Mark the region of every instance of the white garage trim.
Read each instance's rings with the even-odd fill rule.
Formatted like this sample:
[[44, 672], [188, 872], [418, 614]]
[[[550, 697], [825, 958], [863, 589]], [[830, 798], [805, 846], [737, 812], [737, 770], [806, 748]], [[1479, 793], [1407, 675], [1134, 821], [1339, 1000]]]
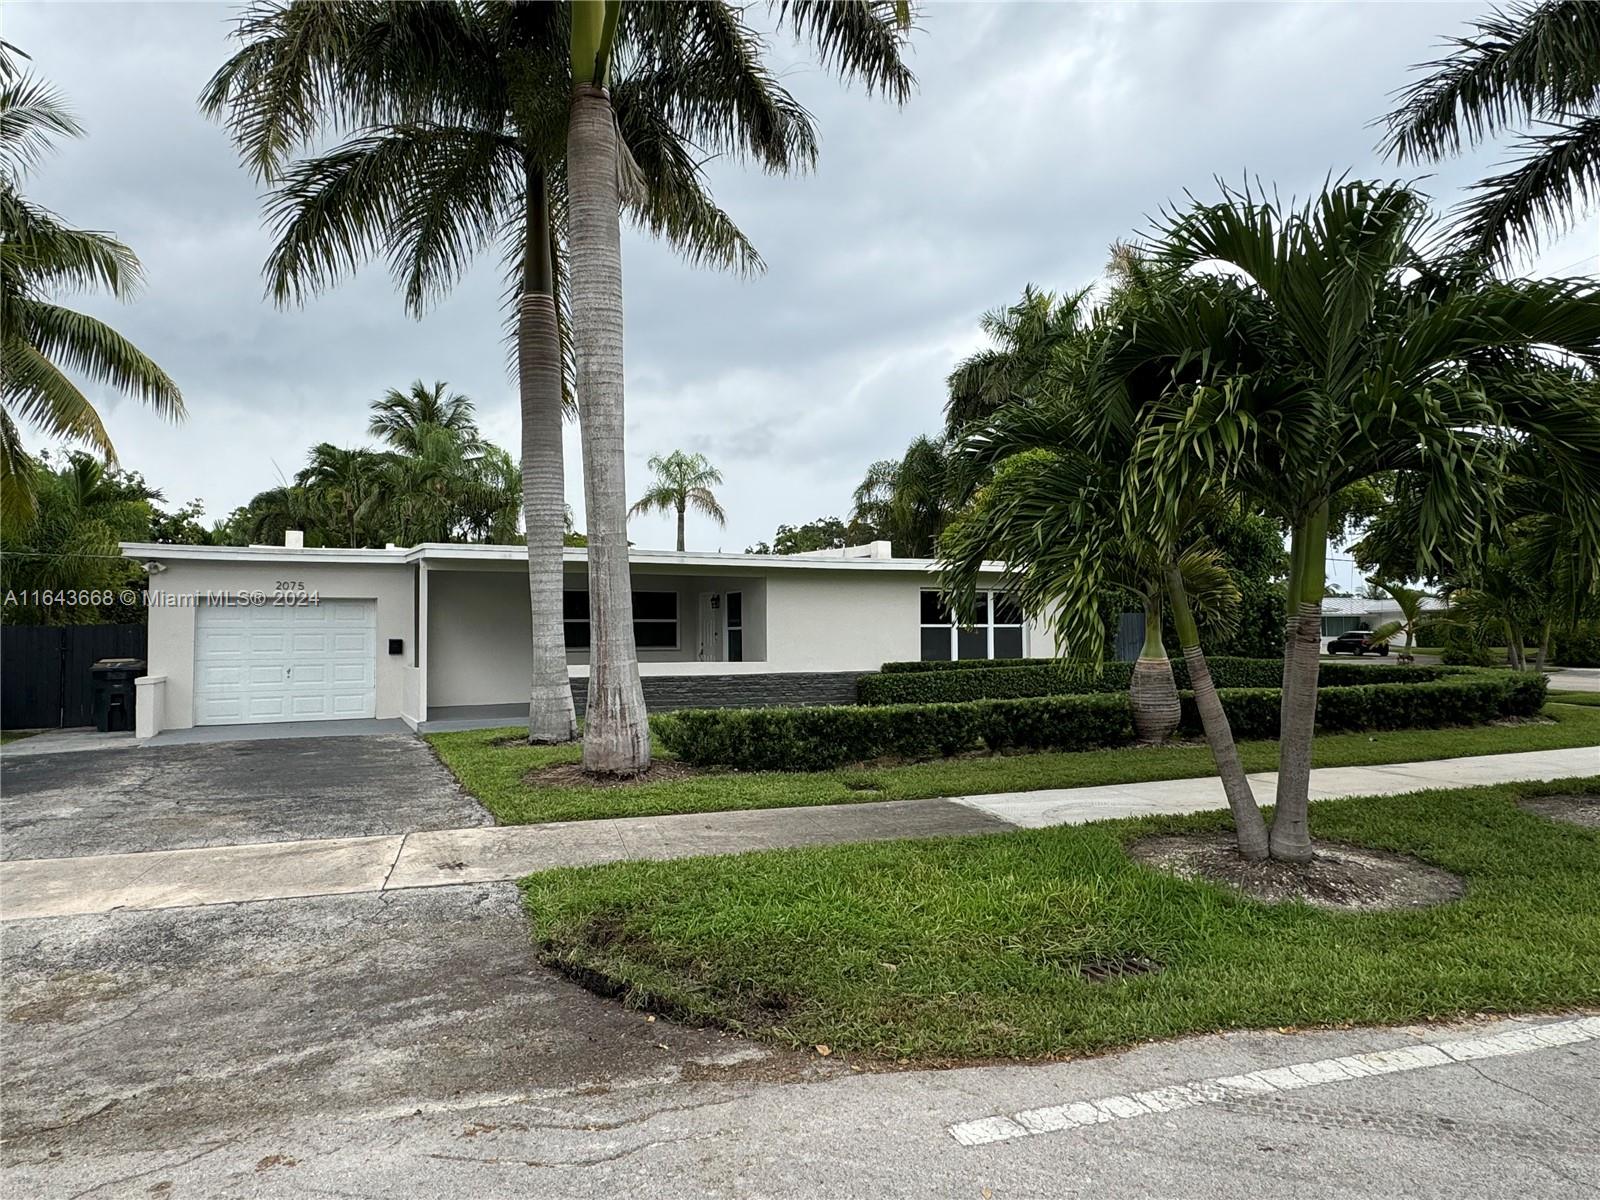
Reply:
[[194, 724], [209, 725], [372, 718], [376, 710], [377, 613], [373, 600], [325, 600], [317, 604], [259, 605], [201, 604], [196, 611], [194, 683]]

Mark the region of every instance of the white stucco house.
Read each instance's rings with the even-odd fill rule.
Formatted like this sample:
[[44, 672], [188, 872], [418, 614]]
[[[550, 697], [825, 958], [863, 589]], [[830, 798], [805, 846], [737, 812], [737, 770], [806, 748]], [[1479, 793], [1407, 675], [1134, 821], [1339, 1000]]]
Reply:
[[[360, 550], [272, 546], [222, 547], [128, 543], [122, 551], [144, 564], [149, 577], [147, 674], [136, 686], [139, 736], [195, 726], [396, 717], [419, 729], [460, 727], [524, 715], [529, 674], [530, 611], [524, 546], [447, 544]], [[855, 677], [893, 659], [1046, 657], [1055, 651], [1047, 629], [1027, 622], [1002, 592], [986, 590], [979, 621], [973, 629], [956, 629], [937, 598], [932, 561], [891, 557], [887, 543], [787, 556], [634, 550], [631, 554], [636, 632], [646, 697], [652, 707], [853, 701]], [[566, 550], [565, 635], [576, 700], [581, 706], [587, 679], [589, 638], [586, 551]], [[999, 582], [999, 563], [983, 577], [992, 587]]]

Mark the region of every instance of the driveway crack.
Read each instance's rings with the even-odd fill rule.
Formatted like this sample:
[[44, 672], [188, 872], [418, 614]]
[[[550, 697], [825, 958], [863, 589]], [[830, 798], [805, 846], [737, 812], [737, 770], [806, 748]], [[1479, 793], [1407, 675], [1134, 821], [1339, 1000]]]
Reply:
[[385, 891], [403, 852], [406, 842], [410, 836], [409, 832], [402, 835], [396, 850], [395, 856], [377, 890], [381, 893]]

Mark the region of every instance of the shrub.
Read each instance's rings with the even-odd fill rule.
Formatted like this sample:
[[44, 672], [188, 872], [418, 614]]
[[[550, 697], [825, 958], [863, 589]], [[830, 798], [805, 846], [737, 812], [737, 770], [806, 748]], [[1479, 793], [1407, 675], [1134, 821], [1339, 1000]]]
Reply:
[[1585, 622], [1569, 633], [1557, 633], [1553, 635], [1551, 660], [1555, 665], [1571, 667], [1600, 667], [1600, 622]]
[[998, 669], [1029, 666], [1046, 666], [1059, 665], [1060, 660], [1047, 658], [1020, 658], [1016, 659], [974, 659], [922, 661], [892, 661], [881, 664], [880, 671], [884, 673], [907, 673], [940, 672], [954, 670], [977, 670]]
[[[1460, 674], [1434, 682], [1422, 682], [1399, 687], [1385, 684], [1329, 687], [1319, 689], [1316, 723], [1320, 732], [1439, 727], [1483, 722], [1507, 716], [1534, 716], [1543, 708], [1548, 682], [1540, 673]], [[1281, 695], [1279, 689], [1228, 689], [1218, 690], [1236, 739], [1277, 738]], [[1183, 729], [1198, 732], [1201, 726], [1191, 696], [1183, 696]]]
[[[813, 771], [889, 756], [914, 758], [948, 756], [972, 750], [1081, 750], [1129, 744], [1134, 737], [1128, 699], [1120, 693], [1067, 695], [945, 703], [790, 708], [686, 710], [654, 716], [651, 727], [664, 746], [687, 764], [751, 770]], [[1431, 682], [1328, 687], [1319, 693], [1318, 727], [1324, 731], [1444, 726], [1539, 712], [1547, 684], [1542, 674], [1459, 673]], [[1280, 694], [1276, 688], [1225, 688], [1220, 693], [1237, 738], [1271, 738], [1277, 735]], [[1191, 696], [1184, 697], [1186, 727], [1199, 728]]]
[[1077, 750], [1128, 743], [1134, 737], [1127, 699], [1119, 695], [1061, 695], [1027, 699], [938, 704], [788, 708], [683, 710], [654, 717], [651, 725], [657, 737], [678, 758], [695, 765], [724, 765], [746, 770], [822, 770], [850, 762], [890, 756], [919, 757], [948, 756], [975, 749]]
[[[1128, 687], [1132, 663], [1108, 661], [1100, 670], [1049, 660], [1029, 660], [1022, 665], [978, 667], [960, 670], [890, 672], [889, 667], [905, 664], [886, 664], [883, 674], [863, 676], [858, 683], [858, 703], [869, 705], [948, 702], [1123, 691]], [[1340, 663], [1324, 663], [1320, 672], [1320, 681], [1327, 686], [1431, 682], [1450, 674], [1439, 667]], [[1237, 658], [1220, 656], [1208, 659], [1214, 681], [1221, 688], [1279, 687], [1282, 674], [1282, 660]], [[1189, 686], [1186, 664], [1180, 659], [1173, 662], [1175, 679], [1180, 690]]]
[[1448, 644], [1442, 651], [1441, 660], [1444, 664], [1452, 666], [1486, 668], [1504, 664], [1505, 659], [1486, 646], [1468, 641], [1458, 641]]

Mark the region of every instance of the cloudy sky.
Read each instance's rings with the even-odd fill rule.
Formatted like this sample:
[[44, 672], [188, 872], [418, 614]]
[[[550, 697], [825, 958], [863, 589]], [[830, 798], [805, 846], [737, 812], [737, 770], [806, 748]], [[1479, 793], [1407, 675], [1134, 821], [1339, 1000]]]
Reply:
[[[815, 115], [823, 137], [820, 167], [805, 178], [775, 179], [719, 162], [709, 168], [716, 195], [761, 249], [769, 270], [754, 281], [689, 269], [643, 236], [625, 238], [630, 489], [641, 490], [648, 455], [677, 448], [703, 451], [723, 470], [727, 530], [691, 518], [690, 548], [740, 550], [783, 523], [845, 513], [865, 466], [939, 424], [943, 376], [979, 342], [978, 315], [1015, 297], [1026, 282], [1061, 290], [1096, 278], [1109, 246], [1187, 190], [1214, 195], [1213, 177], [1255, 176], [1302, 195], [1330, 173], [1396, 174], [1375, 157], [1373, 121], [1413, 64], [1434, 57], [1439, 41], [1488, 4], [1474, 4], [927, 4], [912, 52], [920, 90], [901, 111], [838, 86], [783, 37], [772, 41], [786, 83]], [[517, 445], [515, 398], [501, 340], [497, 267], [489, 261], [421, 322], [408, 319], [380, 266], [300, 309], [279, 311], [263, 299], [259, 270], [267, 249], [256, 190], [221, 131], [198, 116], [194, 97], [228, 52], [233, 7], [215, 4], [8, 3], [3, 33], [67, 94], [89, 133], [43, 165], [30, 192], [76, 225], [113, 230], [143, 257], [149, 288], [131, 307], [86, 302], [159, 360], [182, 387], [191, 416], [174, 427], [109, 394], [99, 399], [122, 457], [175, 502], [200, 497], [214, 518], [295, 472], [311, 442], [361, 443], [369, 400], [414, 378], [444, 379], [476, 400], [486, 433], [508, 447]], [[1593, 223], [1540, 256], [1545, 271], [1593, 269]], [[1426, 187], [1446, 203], [1497, 157], [1494, 151], [1435, 169]], [[671, 546], [670, 519], [635, 521], [637, 545]], [[569, 499], [583, 524], [575, 435], [568, 430]]]

